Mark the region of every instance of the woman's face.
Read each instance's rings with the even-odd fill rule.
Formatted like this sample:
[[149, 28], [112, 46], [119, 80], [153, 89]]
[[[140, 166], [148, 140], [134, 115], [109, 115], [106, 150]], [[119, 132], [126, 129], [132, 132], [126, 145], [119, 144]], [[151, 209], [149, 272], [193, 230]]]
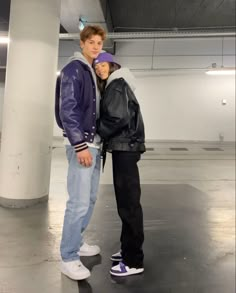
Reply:
[[109, 64], [108, 62], [102, 62], [95, 65], [95, 71], [98, 77], [99, 77], [103, 80], [105, 80], [109, 77], [109, 73], [110, 69]]

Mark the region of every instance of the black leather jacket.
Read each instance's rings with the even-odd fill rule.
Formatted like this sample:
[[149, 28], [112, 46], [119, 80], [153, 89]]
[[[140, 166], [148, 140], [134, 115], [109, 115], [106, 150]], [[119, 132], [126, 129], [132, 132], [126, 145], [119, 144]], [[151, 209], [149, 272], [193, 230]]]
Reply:
[[101, 100], [100, 113], [100, 121], [98, 127], [98, 132], [101, 136], [108, 151], [132, 151], [145, 152], [145, 136], [143, 119], [141, 114], [140, 107], [136, 98], [128, 83], [122, 78], [116, 78], [106, 88]]

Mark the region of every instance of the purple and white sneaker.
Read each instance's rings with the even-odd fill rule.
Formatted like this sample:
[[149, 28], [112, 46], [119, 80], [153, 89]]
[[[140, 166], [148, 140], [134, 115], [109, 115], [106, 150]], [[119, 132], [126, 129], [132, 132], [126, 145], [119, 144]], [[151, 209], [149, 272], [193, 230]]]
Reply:
[[112, 254], [112, 257], [111, 255], [110, 260], [114, 261], [115, 262], [119, 262], [123, 260], [122, 257], [121, 251], [118, 252], [114, 254]]
[[117, 265], [112, 267], [110, 271], [110, 274], [114, 276], [127, 276], [132, 275], [139, 274], [144, 272], [144, 268], [131, 268], [128, 266], [127, 266], [122, 262], [121, 262]]

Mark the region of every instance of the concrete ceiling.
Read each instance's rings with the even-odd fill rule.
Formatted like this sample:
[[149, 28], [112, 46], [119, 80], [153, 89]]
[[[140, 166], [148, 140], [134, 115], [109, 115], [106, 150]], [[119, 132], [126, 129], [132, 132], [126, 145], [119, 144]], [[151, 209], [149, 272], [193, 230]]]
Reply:
[[[235, 31], [235, 0], [142, 0], [61, 0], [61, 20], [60, 33], [78, 33], [78, 25], [80, 16], [86, 20], [86, 24], [98, 24], [102, 26], [109, 32], [123, 32], [166, 31], [196, 30], [199, 29], [216, 31], [217, 29], [231, 30]], [[8, 32], [10, 7], [10, 0], [0, 0], [0, 31]], [[4, 46], [0, 45], [0, 69], [5, 66], [7, 50]], [[112, 40], [108, 40], [105, 49], [112, 52], [113, 48]]]
[[98, 24], [106, 29], [107, 29], [105, 18], [103, 12], [100, 1], [98, 0], [62, 0], [61, 3], [61, 23], [66, 30], [70, 33], [78, 33], [78, 29], [79, 19], [81, 18], [87, 22], [85, 23], [92, 24]]
[[7, 31], [8, 29], [9, 18], [10, 4], [10, 0], [2, 0], [4, 1], [0, 1], [0, 31]]
[[[118, 32], [146, 31], [169, 29], [192, 29], [203, 28], [207, 29], [212, 28], [235, 28], [235, 0], [145, 0], [80, 0], [61, 0], [61, 32], [66, 31], [70, 33], [78, 32], [78, 22], [80, 16], [84, 16], [88, 23], [96, 23], [106, 27], [110, 31]], [[0, 31], [7, 31], [8, 27], [10, 6], [10, 0], [0, 0]]]
[[[11, 0], [1, 0], [0, 3], [0, 32], [7, 32], [8, 30], [9, 24], [10, 10], [10, 6]], [[62, 25], [60, 27], [60, 31], [61, 33], [65, 33], [66, 31]]]
[[180, 29], [194, 29], [203, 28], [207, 29], [212, 28], [224, 28], [235, 27], [235, 0], [145, 0], [147, 1], [139, 0], [107, 0], [110, 9], [113, 26], [113, 30], [116, 32], [133, 31], [144, 31], [167, 29], [165, 30]]

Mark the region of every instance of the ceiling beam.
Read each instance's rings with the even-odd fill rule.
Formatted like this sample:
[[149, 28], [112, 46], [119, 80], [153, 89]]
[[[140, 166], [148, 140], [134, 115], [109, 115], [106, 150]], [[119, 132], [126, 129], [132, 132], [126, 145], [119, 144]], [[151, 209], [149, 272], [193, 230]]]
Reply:
[[[164, 32], [122, 32], [107, 33], [107, 38], [109, 39], [116, 40], [127, 39], [131, 41], [132, 40], [141, 39], [172, 38], [190, 38], [211, 37], [234, 37], [236, 36], [236, 32], [234, 31], [228, 31], [230, 32], [222, 31], [170, 31], [166, 31]], [[60, 34], [60, 39], [63, 40], [69, 40], [67, 39], [75, 40], [80, 38], [78, 33], [73, 34], [67, 33], [69, 34]]]

